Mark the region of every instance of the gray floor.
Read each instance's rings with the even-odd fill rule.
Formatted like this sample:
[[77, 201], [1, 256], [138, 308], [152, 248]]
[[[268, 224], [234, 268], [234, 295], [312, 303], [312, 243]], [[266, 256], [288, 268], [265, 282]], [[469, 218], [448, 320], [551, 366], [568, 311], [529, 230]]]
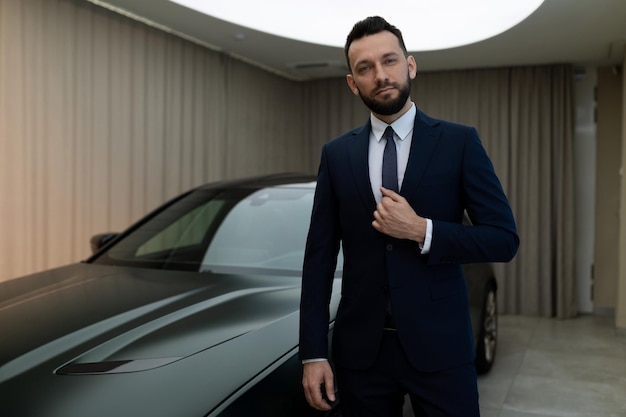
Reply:
[[575, 319], [564, 320], [511, 316], [499, 316], [499, 342], [496, 360], [491, 372], [478, 379], [482, 417], [626, 417], [626, 338], [616, 335], [612, 317], [583, 316]]

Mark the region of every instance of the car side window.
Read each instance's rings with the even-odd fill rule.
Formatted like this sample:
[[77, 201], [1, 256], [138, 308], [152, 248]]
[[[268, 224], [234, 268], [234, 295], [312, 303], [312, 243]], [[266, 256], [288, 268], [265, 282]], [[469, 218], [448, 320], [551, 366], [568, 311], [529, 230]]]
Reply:
[[105, 263], [163, 269], [197, 270], [204, 253], [205, 242], [223, 213], [228, 200], [211, 193], [196, 192], [189, 195], [171, 205], [142, 224], [135, 230], [107, 251], [98, 261]]
[[201, 244], [205, 237], [208, 229], [212, 224], [224, 203], [222, 200], [211, 200], [206, 204], [198, 207], [184, 215], [161, 231], [137, 248], [136, 256], [144, 256], [165, 251], [173, 251], [181, 248], [197, 246]]

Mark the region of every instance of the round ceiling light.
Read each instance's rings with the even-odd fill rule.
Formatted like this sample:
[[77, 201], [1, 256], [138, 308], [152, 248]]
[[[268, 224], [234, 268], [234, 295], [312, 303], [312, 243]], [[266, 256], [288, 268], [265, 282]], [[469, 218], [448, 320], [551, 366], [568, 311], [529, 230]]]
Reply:
[[536, 10], [545, 0], [411, 0], [389, 0], [383, 1], [363, 0], [355, 1], [327, 0], [309, 1], [277, 0], [240, 0], [218, 1], [192, 0], [170, 0], [176, 3], [225, 21], [275, 35], [302, 41], [336, 47], [343, 47], [346, 36], [356, 22], [368, 16], [381, 16], [401, 30], [408, 50], [413, 51], [424, 51], [445, 49], [466, 45], [490, 38], [506, 31], [521, 22]]

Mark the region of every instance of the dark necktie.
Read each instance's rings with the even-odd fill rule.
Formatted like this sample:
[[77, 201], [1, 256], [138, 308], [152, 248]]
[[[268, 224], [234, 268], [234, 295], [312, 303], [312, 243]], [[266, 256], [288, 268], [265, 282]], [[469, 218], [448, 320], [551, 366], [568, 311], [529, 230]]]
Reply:
[[383, 157], [382, 170], [382, 187], [398, 192], [399, 191], [397, 169], [397, 156], [396, 145], [394, 139], [394, 132], [391, 126], [388, 126], [385, 131], [384, 134], [386, 141]]
[[[382, 172], [382, 186], [393, 191], [398, 192], [397, 157], [396, 145], [394, 139], [394, 132], [391, 126], [388, 126], [384, 133], [386, 143], [383, 155]], [[395, 329], [392, 313], [390, 296], [387, 292], [387, 303], [385, 329]]]

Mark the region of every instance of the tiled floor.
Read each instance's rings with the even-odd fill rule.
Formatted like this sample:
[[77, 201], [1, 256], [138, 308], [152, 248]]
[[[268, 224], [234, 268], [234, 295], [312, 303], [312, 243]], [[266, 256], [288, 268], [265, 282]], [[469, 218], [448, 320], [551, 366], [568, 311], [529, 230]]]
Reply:
[[478, 378], [482, 417], [626, 417], [626, 337], [616, 336], [612, 317], [582, 316], [576, 319], [564, 320], [511, 316], [499, 316], [498, 350], [495, 364], [490, 373]]

